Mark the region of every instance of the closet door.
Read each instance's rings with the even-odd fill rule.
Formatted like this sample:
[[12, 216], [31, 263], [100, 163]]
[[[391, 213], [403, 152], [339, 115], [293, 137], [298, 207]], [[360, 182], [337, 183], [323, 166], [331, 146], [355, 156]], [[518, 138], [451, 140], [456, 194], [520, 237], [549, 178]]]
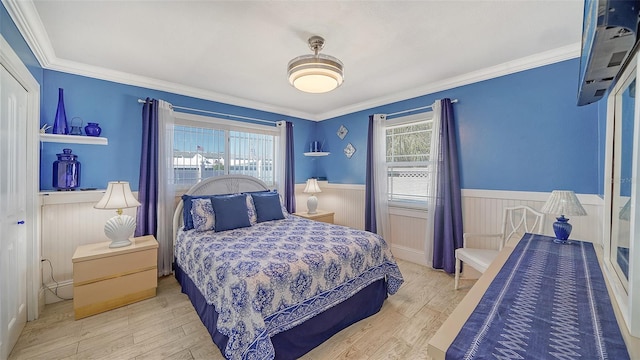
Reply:
[[27, 92], [20, 84], [4, 67], [0, 65], [0, 295], [0, 359], [6, 358], [15, 344], [26, 322], [27, 310], [26, 296], [27, 276], [26, 262], [27, 258], [27, 232], [25, 223], [26, 211], [26, 175], [27, 163], [26, 150]]

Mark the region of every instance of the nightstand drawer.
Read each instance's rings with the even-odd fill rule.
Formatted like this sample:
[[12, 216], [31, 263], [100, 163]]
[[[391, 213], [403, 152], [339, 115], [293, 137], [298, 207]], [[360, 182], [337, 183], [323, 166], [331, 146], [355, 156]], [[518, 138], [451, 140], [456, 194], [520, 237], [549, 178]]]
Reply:
[[328, 213], [330, 214], [324, 214], [324, 215], [313, 218], [313, 220], [322, 222], [329, 223], [333, 224], [334, 220], [334, 214], [332, 213]]
[[74, 262], [73, 273], [74, 284], [78, 285], [101, 280], [125, 275], [141, 271], [147, 270], [151, 268], [157, 269], [157, 249], [150, 249], [141, 251], [96, 259], [88, 261], [80, 261]]
[[334, 212], [330, 212], [322, 210], [316, 210], [318, 211], [314, 214], [310, 214], [306, 212], [299, 212], [292, 214], [294, 215], [308, 219], [333, 224], [334, 222]]
[[77, 319], [109, 310], [138, 301], [152, 297], [156, 295], [157, 279], [157, 271], [155, 268], [149, 270], [118, 277], [74, 287], [74, 302], [75, 318]]

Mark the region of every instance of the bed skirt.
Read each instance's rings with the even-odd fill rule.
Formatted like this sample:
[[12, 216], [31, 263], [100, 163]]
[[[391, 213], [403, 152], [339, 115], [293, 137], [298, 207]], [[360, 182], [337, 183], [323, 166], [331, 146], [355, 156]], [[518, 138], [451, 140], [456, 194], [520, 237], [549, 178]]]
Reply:
[[[366, 287], [350, 298], [301, 324], [271, 337], [271, 341], [275, 349], [276, 359], [296, 359], [308, 352], [338, 332], [356, 322], [377, 313], [381, 308], [387, 296], [387, 287], [384, 279], [380, 279]], [[175, 276], [182, 288], [182, 292], [188, 296], [196, 311], [215, 343], [223, 354], [228, 340], [226, 336], [217, 331], [216, 326], [218, 314], [214, 306], [207, 303], [203, 296], [192, 281], [175, 262], [174, 264]]]

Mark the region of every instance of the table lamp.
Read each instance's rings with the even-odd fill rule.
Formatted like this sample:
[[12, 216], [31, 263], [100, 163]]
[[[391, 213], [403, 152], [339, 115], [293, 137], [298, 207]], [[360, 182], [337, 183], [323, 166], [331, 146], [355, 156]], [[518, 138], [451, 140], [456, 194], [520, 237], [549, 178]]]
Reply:
[[128, 215], [122, 215], [122, 209], [136, 207], [141, 205], [137, 200], [132, 193], [128, 182], [114, 181], [116, 182], [109, 182], [106, 192], [102, 198], [94, 207], [95, 209], [116, 210], [117, 214], [106, 222], [104, 229], [105, 235], [112, 240], [109, 248], [115, 248], [127, 246], [132, 243], [129, 239], [132, 235], [136, 227], [136, 222], [134, 218]]
[[572, 225], [568, 223], [568, 219], [563, 215], [580, 216], [585, 216], [587, 213], [580, 203], [577, 197], [573, 191], [558, 190], [554, 190], [549, 198], [542, 208], [540, 212], [551, 214], [560, 215], [553, 224], [554, 232], [556, 236], [554, 242], [562, 244], [568, 244], [572, 243], [568, 239], [572, 229]]
[[306, 186], [303, 193], [311, 193], [307, 201], [308, 214], [317, 214], [317, 209], [318, 201], [315, 195], [316, 193], [320, 193], [321, 191], [318, 184], [317, 179], [313, 178], [307, 180]]

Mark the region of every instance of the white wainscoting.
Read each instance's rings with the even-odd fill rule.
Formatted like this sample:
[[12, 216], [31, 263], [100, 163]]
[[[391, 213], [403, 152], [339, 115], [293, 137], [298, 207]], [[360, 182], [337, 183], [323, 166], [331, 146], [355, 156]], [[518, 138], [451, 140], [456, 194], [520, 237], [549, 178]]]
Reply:
[[[76, 248], [80, 245], [101, 242], [109, 240], [104, 233], [104, 226], [107, 220], [116, 215], [115, 210], [99, 210], [92, 208], [103, 196], [105, 190], [97, 191], [51, 192], [41, 193], [41, 250], [42, 258], [50, 261], [53, 269], [53, 277], [58, 283], [57, 294], [63, 298], [73, 298], [73, 267], [72, 258]], [[44, 285], [53, 290], [57, 287], [53, 280], [49, 264], [45, 261], [42, 265], [42, 277]], [[61, 301], [51, 291], [45, 290], [45, 304]], [[135, 217], [136, 209], [124, 209], [122, 213]]]
[[[464, 232], [485, 233], [500, 233], [504, 206], [527, 205], [535, 209], [540, 209], [551, 193], [463, 189], [462, 197]], [[391, 208], [390, 213], [391, 236], [388, 241], [395, 256], [402, 259], [429, 266], [430, 260], [426, 259], [424, 247], [426, 236], [426, 212], [422, 210], [399, 208]], [[316, 194], [321, 209], [335, 212], [335, 223], [360, 229], [364, 229], [364, 185], [347, 185], [319, 182], [322, 193]], [[602, 246], [603, 218], [603, 199], [595, 195], [577, 195], [589, 215], [582, 217], [570, 217], [570, 222], [573, 226], [572, 239], [589, 241]], [[304, 184], [297, 184], [296, 189], [297, 211], [305, 211], [308, 194], [303, 193]], [[555, 220], [552, 216], [547, 216], [543, 232], [548, 235], [553, 235], [552, 224]]]
[[[67, 298], [72, 297], [72, 257], [76, 247], [80, 245], [108, 240], [103, 232], [104, 223], [113, 216], [114, 212], [93, 209], [93, 205], [101, 198], [103, 191], [92, 191], [88, 192], [54, 192], [41, 194], [42, 214], [42, 257], [51, 261], [54, 271], [53, 275], [59, 284], [58, 295]], [[528, 205], [540, 210], [550, 193], [482, 190], [466, 189], [462, 191], [464, 232], [495, 233], [500, 232], [503, 208], [520, 204]], [[401, 259], [425, 265], [430, 264], [425, 254], [424, 246], [426, 237], [426, 212], [422, 210], [395, 208], [390, 210], [391, 235], [387, 240], [395, 256]], [[364, 185], [320, 183], [322, 192], [317, 195], [320, 209], [335, 212], [334, 223], [360, 229], [364, 229]], [[578, 196], [589, 215], [582, 217], [572, 217], [570, 222], [573, 226], [572, 239], [586, 240], [602, 245], [603, 200], [595, 195], [579, 195]], [[308, 194], [303, 193], [304, 184], [296, 184], [296, 205], [299, 212], [305, 211]], [[43, 281], [50, 289], [55, 287], [47, 262], [43, 264]], [[548, 216], [545, 227], [545, 234], [552, 235], [553, 217]], [[46, 294], [46, 303], [58, 301], [48, 290]], [[125, 213], [135, 216], [136, 209], [126, 209]]]
[[[335, 212], [334, 219], [334, 223], [358, 229], [364, 229], [364, 185], [340, 184], [331, 184], [325, 181], [319, 181], [319, 185], [322, 192], [317, 194], [318, 204], [318, 209]], [[296, 212], [305, 212], [307, 209], [306, 201], [310, 195], [303, 192], [306, 184], [296, 184]]]

